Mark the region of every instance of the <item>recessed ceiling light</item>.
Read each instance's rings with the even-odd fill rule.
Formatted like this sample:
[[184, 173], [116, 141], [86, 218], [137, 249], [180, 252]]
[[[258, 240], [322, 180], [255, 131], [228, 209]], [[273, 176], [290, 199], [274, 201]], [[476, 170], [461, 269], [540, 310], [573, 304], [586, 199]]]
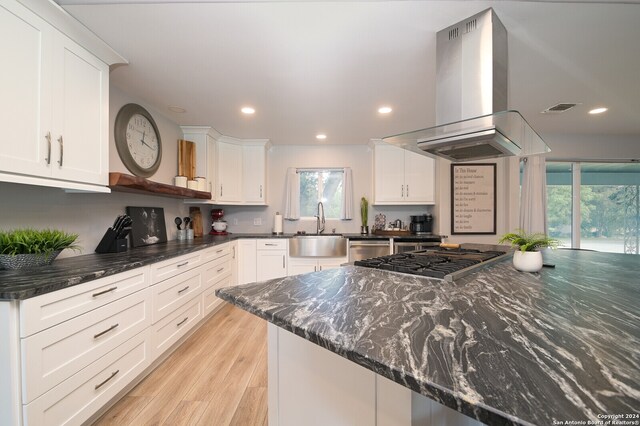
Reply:
[[251, 107], [243, 107], [242, 109], [241, 107], [241, 112], [244, 114], [250, 115], [255, 113], [255, 109]]
[[589, 114], [599, 114], [607, 111], [609, 109], [605, 107], [597, 107], [599, 108], [595, 108], [589, 111]]
[[381, 114], [387, 114], [392, 112], [392, 108], [387, 106], [383, 106], [378, 109], [378, 112]]
[[318, 140], [325, 140], [327, 137], [327, 135], [325, 134], [317, 134], [316, 137]]
[[186, 111], [187, 110], [181, 107], [175, 106], [168, 106], [168, 109], [173, 112], [178, 113], [185, 113]]

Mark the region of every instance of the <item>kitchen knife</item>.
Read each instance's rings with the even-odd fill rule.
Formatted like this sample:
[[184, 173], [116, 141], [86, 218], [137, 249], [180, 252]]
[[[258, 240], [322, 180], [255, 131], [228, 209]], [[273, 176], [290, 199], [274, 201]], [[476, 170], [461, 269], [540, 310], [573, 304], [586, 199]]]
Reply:
[[116, 220], [112, 229], [117, 233], [121, 227], [121, 225], [124, 220], [125, 215], [119, 215]]

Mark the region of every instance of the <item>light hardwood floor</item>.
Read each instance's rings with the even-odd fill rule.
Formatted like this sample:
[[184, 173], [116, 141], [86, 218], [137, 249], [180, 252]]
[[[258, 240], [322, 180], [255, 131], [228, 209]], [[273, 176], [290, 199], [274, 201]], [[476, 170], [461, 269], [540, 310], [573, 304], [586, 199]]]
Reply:
[[226, 304], [147, 377], [118, 402], [97, 421], [95, 425], [217, 425], [267, 425], [267, 332], [266, 322], [231, 305]]

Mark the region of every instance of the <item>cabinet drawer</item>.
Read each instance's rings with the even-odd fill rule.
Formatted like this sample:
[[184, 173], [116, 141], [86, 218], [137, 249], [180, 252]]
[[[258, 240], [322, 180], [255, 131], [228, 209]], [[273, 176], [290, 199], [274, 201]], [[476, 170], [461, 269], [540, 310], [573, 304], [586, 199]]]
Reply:
[[231, 248], [229, 242], [224, 244], [209, 248], [203, 251], [203, 261], [204, 263], [208, 262], [213, 261], [231, 253]]
[[149, 282], [149, 267], [144, 267], [107, 277], [21, 301], [20, 310], [21, 337], [25, 337], [92, 310], [133, 293], [148, 286]]
[[145, 289], [112, 303], [26, 338], [22, 340], [22, 364], [24, 378], [23, 401], [29, 402], [77, 372], [146, 328], [150, 325], [149, 290]]
[[132, 338], [24, 407], [24, 424], [33, 425], [64, 425], [81, 424], [97, 411], [150, 365], [150, 347], [147, 329]]
[[257, 250], [287, 250], [287, 239], [257, 239]]
[[202, 263], [202, 251], [199, 251], [171, 259], [151, 265], [151, 284], [155, 284], [198, 266]]
[[209, 313], [223, 302], [223, 300], [219, 298], [214, 294], [217, 289], [231, 286], [231, 275], [226, 276], [221, 278], [216, 281], [217, 282], [212, 283], [211, 287], [206, 289], [203, 293], [202, 300], [203, 300], [204, 314], [206, 317]]
[[180, 274], [151, 287], [152, 299], [152, 322], [155, 323], [201, 292], [202, 290], [202, 278], [201, 269], [199, 268]]
[[201, 298], [197, 297], [175, 312], [152, 326], [152, 337], [153, 347], [152, 351], [154, 360], [189, 331], [202, 317], [202, 307]]
[[202, 267], [202, 272], [204, 284], [204, 289], [208, 289], [216, 282], [221, 278], [228, 275], [231, 275], [231, 262], [228, 256], [221, 259], [222, 261], [213, 262]]

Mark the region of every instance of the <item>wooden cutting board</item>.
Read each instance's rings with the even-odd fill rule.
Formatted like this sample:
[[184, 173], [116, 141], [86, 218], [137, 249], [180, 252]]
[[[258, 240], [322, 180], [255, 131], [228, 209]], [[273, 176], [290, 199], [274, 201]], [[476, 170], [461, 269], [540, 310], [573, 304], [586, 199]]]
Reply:
[[193, 180], [196, 176], [196, 150], [194, 142], [183, 140], [178, 140], [178, 175], [182, 176], [186, 176], [188, 180]]
[[194, 237], [198, 238], [203, 236], [203, 222], [200, 207], [189, 207], [189, 214], [191, 218], [192, 223], [192, 227], [194, 231]]

